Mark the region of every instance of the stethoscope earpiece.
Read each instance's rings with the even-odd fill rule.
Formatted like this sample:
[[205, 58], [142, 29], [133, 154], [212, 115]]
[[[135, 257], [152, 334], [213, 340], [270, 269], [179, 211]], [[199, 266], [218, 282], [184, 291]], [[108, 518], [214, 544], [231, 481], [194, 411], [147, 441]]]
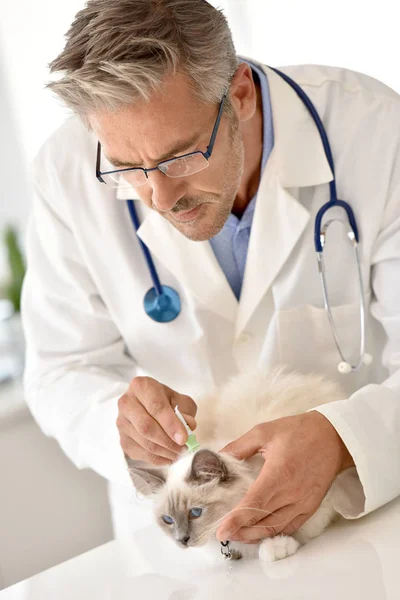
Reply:
[[346, 362], [343, 361], [338, 364], [338, 371], [342, 374], [347, 374], [351, 372], [352, 370], [352, 368], [350, 364]]
[[373, 361], [373, 356], [367, 353], [364, 353], [362, 360], [363, 364], [367, 366], [369, 366]]
[[[359, 235], [355, 217], [353, 211], [348, 203], [337, 198], [334, 162], [328, 138], [323, 124], [311, 100], [298, 84], [287, 75], [277, 69], [270, 67], [294, 89], [310, 113], [318, 130], [333, 177], [329, 183], [330, 191], [330, 200], [321, 207], [316, 215], [314, 229], [314, 241], [323, 293], [324, 302], [336, 347], [342, 360], [338, 365], [338, 371], [342, 374], [348, 374], [359, 369], [363, 365], [369, 366], [372, 362], [372, 356], [364, 352], [365, 342], [365, 308], [363, 277], [358, 249]], [[346, 361], [340, 346], [340, 342], [329, 303], [325, 273], [325, 267], [323, 253], [327, 231], [332, 222], [339, 221], [343, 223], [342, 219], [332, 219], [322, 225], [322, 221], [328, 210], [337, 206], [344, 210], [347, 216], [348, 224], [344, 222], [347, 228], [347, 235], [354, 250], [357, 267], [360, 296], [360, 325], [361, 329], [360, 342], [360, 349], [358, 362], [353, 365]], [[144, 307], [146, 314], [156, 322], [165, 323], [172, 321], [180, 314], [181, 304], [178, 293], [168, 286], [161, 285], [156, 269], [148, 248], [138, 235], [139, 241], [154, 285], [146, 294], [144, 300]], [[140, 226], [133, 199], [127, 200], [127, 202], [131, 218], [137, 234]]]
[[[351, 368], [353, 367], [347, 362], [343, 361], [338, 364], [338, 371], [342, 374], [347, 374], [356, 369]], [[361, 361], [365, 366], [369, 366], [373, 361], [373, 356], [367, 353], [363, 353], [365, 354], [362, 357], [362, 361]]]

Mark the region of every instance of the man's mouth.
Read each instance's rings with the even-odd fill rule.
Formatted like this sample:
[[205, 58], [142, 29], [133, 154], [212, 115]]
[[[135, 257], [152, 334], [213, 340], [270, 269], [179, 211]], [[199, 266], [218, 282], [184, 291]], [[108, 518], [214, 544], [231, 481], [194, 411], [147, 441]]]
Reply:
[[199, 205], [193, 209], [186, 211], [180, 211], [176, 213], [170, 213], [173, 219], [178, 221], [181, 222], [188, 222], [194, 220], [197, 216], [200, 209], [202, 205], [203, 204]]

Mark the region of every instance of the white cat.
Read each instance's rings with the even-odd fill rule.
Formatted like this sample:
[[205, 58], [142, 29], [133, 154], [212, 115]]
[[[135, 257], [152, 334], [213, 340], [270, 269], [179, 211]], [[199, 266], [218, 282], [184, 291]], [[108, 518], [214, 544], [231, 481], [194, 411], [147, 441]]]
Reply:
[[[153, 496], [156, 519], [162, 529], [183, 548], [209, 544], [215, 548], [219, 545], [215, 535], [222, 518], [239, 503], [258, 474], [263, 464], [263, 459], [259, 454], [246, 461], [241, 461], [228, 454], [217, 452], [226, 444], [242, 435], [260, 423], [305, 412], [315, 406], [344, 398], [344, 394], [336, 384], [319, 376], [288, 373], [281, 367], [268, 374], [258, 370], [237, 376], [210, 395], [197, 400], [198, 407], [196, 436], [201, 448], [194, 454], [187, 454], [169, 467], [155, 467], [141, 461], [128, 461], [132, 478], [139, 492]], [[317, 536], [335, 519], [336, 513], [329, 502], [329, 490], [320, 507], [304, 525], [291, 536], [280, 535], [265, 539], [259, 544], [231, 543], [234, 558], [259, 556], [261, 560], [272, 561], [294, 554], [300, 545]]]

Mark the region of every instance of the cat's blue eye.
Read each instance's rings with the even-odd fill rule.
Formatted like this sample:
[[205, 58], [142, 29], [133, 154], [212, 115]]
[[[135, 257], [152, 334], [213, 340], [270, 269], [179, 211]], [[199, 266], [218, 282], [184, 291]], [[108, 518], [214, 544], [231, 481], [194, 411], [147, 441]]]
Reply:
[[162, 515], [162, 519], [166, 524], [170, 525], [174, 523], [174, 522], [173, 518], [167, 515]]
[[197, 508], [192, 508], [189, 513], [192, 518], [197, 518], [201, 516], [203, 509], [201, 508], [195, 507]]

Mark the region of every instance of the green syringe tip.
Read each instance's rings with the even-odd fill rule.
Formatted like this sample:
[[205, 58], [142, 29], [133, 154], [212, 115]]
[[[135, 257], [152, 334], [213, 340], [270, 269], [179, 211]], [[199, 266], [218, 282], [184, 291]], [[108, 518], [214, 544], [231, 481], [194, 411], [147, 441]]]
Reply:
[[190, 452], [194, 453], [199, 447], [200, 446], [196, 439], [196, 438], [195, 434], [190, 434], [185, 445], [187, 446], [189, 452]]

